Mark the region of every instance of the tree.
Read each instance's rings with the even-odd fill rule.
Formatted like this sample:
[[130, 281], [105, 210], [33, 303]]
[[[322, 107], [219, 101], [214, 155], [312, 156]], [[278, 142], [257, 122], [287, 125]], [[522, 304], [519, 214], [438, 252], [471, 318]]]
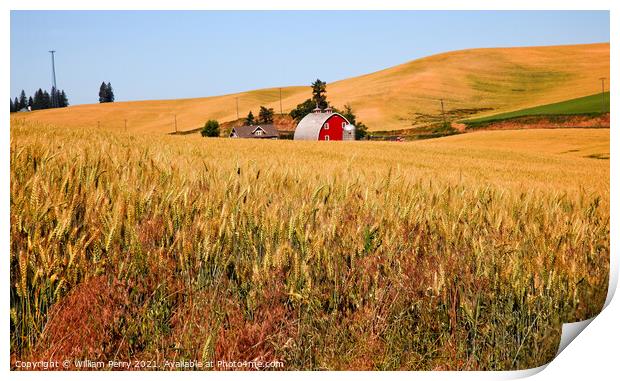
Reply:
[[355, 139], [357, 140], [361, 140], [366, 138], [368, 134], [367, 127], [366, 125], [360, 122], [355, 126]]
[[324, 109], [328, 107], [330, 103], [328, 103], [325, 95], [326, 91], [326, 83], [318, 79], [311, 84], [313, 97], [312, 98], [315, 103], [320, 109]]
[[326, 97], [326, 82], [324, 82], [319, 79], [311, 83], [312, 92], [312, 98], [306, 100], [302, 103], [297, 105], [295, 109], [291, 110], [289, 115], [298, 122], [306, 115], [311, 112], [317, 107], [324, 109], [329, 107], [329, 103]]
[[312, 112], [312, 111], [316, 106], [315, 102], [311, 99], [308, 99], [302, 103], [297, 105], [289, 114], [296, 122], [299, 122], [303, 117]]
[[99, 103], [104, 103], [108, 102], [107, 99], [107, 86], [104, 81], [100, 86], [99, 93]]
[[112, 87], [110, 82], [107, 83], [103, 82], [100, 86], [99, 93], [99, 102], [102, 103], [114, 102], [115, 98]]
[[16, 112], [15, 111], [14, 103], [12, 98], [10, 98], [10, 113]]
[[218, 121], [214, 120], [208, 120], [205, 124], [201, 131], [201, 135], [204, 137], [219, 137], [220, 135], [220, 130]]
[[114, 102], [115, 98], [112, 87], [110, 82], [109, 81], [106, 87], [107, 101], [108, 102]]
[[245, 121], [246, 125], [254, 125], [255, 119], [254, 115], [253, 115], [252, 111], [250, 111], [247, 116]]
[[43, 91], [39, 88], [36, 92], [35, 90], [33, 101], [33, 107], [32, 105], [33, 110], [36, 110], [43, 109]]
[[33, 103], [33, 99], [31, 95], [28, 99], [28, 107], [29, 105], [32, 109]]
[[259, 124], [272, 124], [273, 122], [274, 112], [273, 108], [267, 108], [263, 106], [260, 106], [260, 108], [258, 120]]
[[20, 111], [19, 110], [19, 101], [17, 97], [15, 97], [13, 104], [14, 112]]
[[42, 103], [42, 108], [45, 109], [51, 108], [51, 101], [49, 93], [45, 90], [44, 92], [43, 90]]
[[68, 98], [63, 89], [60, 93], [59, 98], [59, 107], [67, 107], [69, 104]]
[[20, 94], [19, 101], [18, 111], [26, 107], [27, 107], [27, 100], [24, 89], [22, 90]]
[[356, 117], [349, 103], [345, 104], [344, 109], [343, 111], [336, 111], [343, 115], [349, 122], [350, 124], [355, 125], [356, 125]]

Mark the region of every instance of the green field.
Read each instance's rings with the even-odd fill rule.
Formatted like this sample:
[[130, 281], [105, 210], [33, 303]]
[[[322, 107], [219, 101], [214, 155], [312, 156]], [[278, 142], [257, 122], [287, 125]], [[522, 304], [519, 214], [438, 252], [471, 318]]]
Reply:
[[610, 93], [606, 92], [602, 94], [595, 94], [588, 96], [568, 100], [561, 102], [548, 104], [535, 107], [478, 118], [465, 120], [465, 123], [476, 123], [496, 121], [526, 116], [545, 115], [566, 115], [589, 114], [596, 114], [601, 113], [601, 96], [604, 98], [604, 107], [603, 112], [610, 112]]

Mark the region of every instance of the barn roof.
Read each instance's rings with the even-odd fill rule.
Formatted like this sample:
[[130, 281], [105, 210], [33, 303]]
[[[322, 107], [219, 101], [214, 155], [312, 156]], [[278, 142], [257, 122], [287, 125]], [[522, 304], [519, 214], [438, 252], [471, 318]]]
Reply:
[[[278, 137], [278, 131], [273, 124], [267, 124], [265, 125], [260, 125], [244, 126], [234, 127], [232, 131], [236, 133], [239, 138], [269, 138]], [[253, 134], [259, 128], [263, 130], [265, 134], [258, 136]]]
[[318, 140], [320, 131], [324, 123], [330, 118], [336, 115], [341, 117], [349, 123], [347, 119], [339, 113], [329, 112], [316, 112], [316, 111], [308, 114], [300, 120], [295, 130], [294, 137], [295, 140]]

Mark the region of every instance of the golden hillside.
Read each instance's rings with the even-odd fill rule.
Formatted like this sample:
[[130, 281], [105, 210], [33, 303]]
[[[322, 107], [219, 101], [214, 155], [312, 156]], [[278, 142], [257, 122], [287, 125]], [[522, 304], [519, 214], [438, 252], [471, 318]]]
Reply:
[[[342, 80], [328, 84], [327, 98], [338, 108], [349, 102], [362, 121], [372, 130], [389, 130], [412, 128], [417, 114], [437, 115], [440, 111], [439, 99], [443, 98], [448, 112], [460, 109], [481, 109], [478, 115], [498, 113], [585, 96], [600, 91], [600, 77], [609, 78], [610, 43], [540, 47], [469, 49], [430, 56], [370, 74]], [[207, 119], [216, 119], [222, 122], [236, 119], [236, 97], [239, 103], [239, 116], [245, 116], [250, 109], [256, 114], [261, 104], [279, 110], [279, 88], [271, 88], [212, 97], [188, 99], [122, 102], [73, 106], [65, 109], [46, 110], [12, 115], [17, 118], [74, 127], [97, 126], [112, 128], [124, 128], [126, 119], [128, 128], [135, 131], [170, 132], [174, 130], [174, 115], [176, 114], [178, 131], [199, 128]], [[312, 95], [308, 85], [282, 88], [282, 104], [285, 113]]]

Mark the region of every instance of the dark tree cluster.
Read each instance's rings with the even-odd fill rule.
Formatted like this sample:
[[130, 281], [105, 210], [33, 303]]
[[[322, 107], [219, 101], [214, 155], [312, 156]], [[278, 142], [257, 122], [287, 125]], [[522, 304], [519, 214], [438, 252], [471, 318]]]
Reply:
[[33, 110], [39, 110], [43, 109], [67, 107], [69, 104], [68, 98], [64, 90], [57, 90], [53, 86], [50, 93], [40, 88], [36, 91], [33, 96], [27, 97], [24, 90], [22, 90], [19, 97], [15, 97], [15, 100], [11, 99], [10, 106], [10, 112], [16, 112], [29, 107]]
[[255, 123], [262, 124], [272, 124], [274, 120], [274, 112], [273, 108], [268, 108], [264, 106], [260, 106], [258, 118], [254, 116], [253, 112], [250, 110], [245, 120], [245, 125], [254, 125]]
[[99, 103], [105, 103], [114, 102], [114, 95], [112, 87], [110, 82], [106, 83], [102, 82], [99, 92]]

